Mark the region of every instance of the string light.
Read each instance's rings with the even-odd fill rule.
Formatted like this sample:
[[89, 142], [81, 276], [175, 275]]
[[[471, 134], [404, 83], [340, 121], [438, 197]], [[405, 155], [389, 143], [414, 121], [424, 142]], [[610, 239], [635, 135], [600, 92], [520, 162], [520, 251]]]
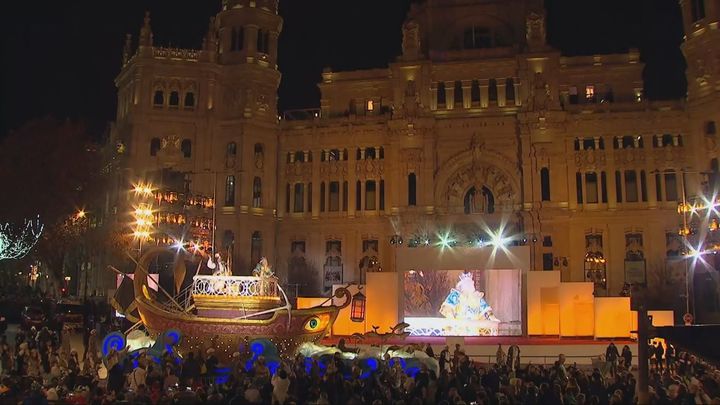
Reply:
[[11, 259], [19, 259], [25, 257], [38, 241], [42, 233], [44, 226], [40, 223], [39, 219], [26, 221], [23, 228], [19, 230], [15, 229], [8, 223], [0, 226], [0, 260]]

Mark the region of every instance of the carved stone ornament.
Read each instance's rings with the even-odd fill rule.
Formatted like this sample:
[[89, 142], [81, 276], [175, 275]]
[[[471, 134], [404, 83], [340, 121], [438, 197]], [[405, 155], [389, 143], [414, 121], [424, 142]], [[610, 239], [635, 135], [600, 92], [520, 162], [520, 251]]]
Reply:
[[403, 38], [402, 43], [403, 57], [406, 59], [417, 59], [419, 55], [420, 43], [419, 25], [415, 20], [410, 20], [403, 25]]
[[300, 162], [296, 162], [287, 164], [286, 169], [286, 177], [294, 179], [309, 179], [312, 174], [312, 165]]
[[669, 166], [684, 163], [685, 159], [683, 153], [682, 154], [684, 148], [678, 147], [664, 147], [662, 148], [657, 148], [653, 150], [653, 159], [656, 165], [661, 166]]
[[594, 169], [604, 167], [606, 163], [606, 155], [604, 151], [598, 150], [585, 150], [581, 151], [575, 151], [575, 164], [578, 169]]
[[341, 161], [327, 161], [325, 162], [321, 162], [320, 169], [320, 174], [322, 178], [336, 178], [339, 176], [343, 178], [347, 176], [347, 162]]
[[161, 148], [162, 150], [171, 149], [175, 149], [179, 151], [181, 146], [181, 142], [180, 138], [174, 135], [164, 137], [161, 141]]
[[358, 177], [362, 179], [369, 178], [377, 178], [381, 176], [384, 172], [384, 165], [382, 160], [377, 160], [371, 159], [369, 160], [358, 161], [356, 165], [356, 173]]
[[407, 170], [417, 169], [421, 164], [423, 160], [423, 150], [420, 148], [408, 148], [401, 151], [402, 161], [406, 163]]
[[544, 45], [546, 41], [546, 36], [545, 17], [543, 13], [531, 12], [526, 19], [526, 38], [528, 45], [533, 46]]
[[488, 165], [473, 167], [473, 165], [469, 165], [455, 173], [450, 179], [448, 183], [447, 194], [449, 200], [462, 201], [466, 191], [471, 187], [476, 186], [485, 186], [492, 192], [498, 205], [502, 207], [511, 207], [515, 199], [515, 192], [506, 174], [494, 166]]
[[630, 149], [614, 150], [614, 161], [616, 165], [628, 165], [636, 163], [643, 164], [645, 163], [645, 154], [641, 149], [629, 148]]
[[239, 111], [242, 106], [242, 91], [238, 88], [229, 86], [224, 89], [223, 95], [223, 104], [227, 107], [228, 111]]

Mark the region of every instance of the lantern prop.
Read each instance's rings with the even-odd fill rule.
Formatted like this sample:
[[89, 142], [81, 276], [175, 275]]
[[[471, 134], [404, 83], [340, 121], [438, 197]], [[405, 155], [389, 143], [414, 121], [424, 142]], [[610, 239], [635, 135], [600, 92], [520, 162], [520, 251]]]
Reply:
[[351, 303], [351, 317], [350, 317], [353, 322], [362, 322], [365, 320], [366, 304], [366, 297], [361, 291], [353, 295]]

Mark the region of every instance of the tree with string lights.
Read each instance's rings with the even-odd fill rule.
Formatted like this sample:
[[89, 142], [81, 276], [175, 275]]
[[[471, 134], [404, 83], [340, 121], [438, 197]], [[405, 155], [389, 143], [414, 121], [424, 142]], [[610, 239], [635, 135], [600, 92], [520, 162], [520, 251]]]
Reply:
[[43, 226], [38, 219], [34, 220], [26, 220], [23, 227], [15, 227], [8, 223], [0, 226], [0, 261], [10, 259], [20, 259], [26, 256], [31, 249], [35, 246], [43, 231]]

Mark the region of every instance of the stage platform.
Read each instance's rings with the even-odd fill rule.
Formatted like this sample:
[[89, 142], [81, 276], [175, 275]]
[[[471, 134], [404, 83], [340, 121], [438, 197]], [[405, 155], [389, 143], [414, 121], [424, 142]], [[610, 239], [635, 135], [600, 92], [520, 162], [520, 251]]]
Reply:
[[[515, 344], [520, 348], [521, 364], [526, 364], [530, 362], [534, 364], [551, 365], [557, 360], [559, 354], [565, 354], [567, 364], [576, 364], [584, 366], [598, 365], [599, 355], [604, 355], [607, 346], [612, 340], [621, 352], [624, 345], [628, 345], [636, 358], [637, 354], [637, 342], [627, 339], [617, 339], [611, 340], [587, 338], [529, 337], [514, 336], [510, 337], [502, 336], [485, 336], [481, 337], [409, 337], [405, 339], [390, 338], [383, 344], [403, 346], [411, 344], [431, 344], [437, 357], [446, 344], [450, 347], [451, 355], [456, 343], [461, 344], [465, 351], [474, 361], [487, 364], [495, 362], [498, 345], [500, 343], [506, 353], [509, 346]], [[360, 347], [380, 344], [380, 339], [365, 339], [359, 344], [354, 337], [333, 336], [322, 339], [322, 344], [329, 345], [336, 345], [340, 338], [344, 338], [348, 347]]]

